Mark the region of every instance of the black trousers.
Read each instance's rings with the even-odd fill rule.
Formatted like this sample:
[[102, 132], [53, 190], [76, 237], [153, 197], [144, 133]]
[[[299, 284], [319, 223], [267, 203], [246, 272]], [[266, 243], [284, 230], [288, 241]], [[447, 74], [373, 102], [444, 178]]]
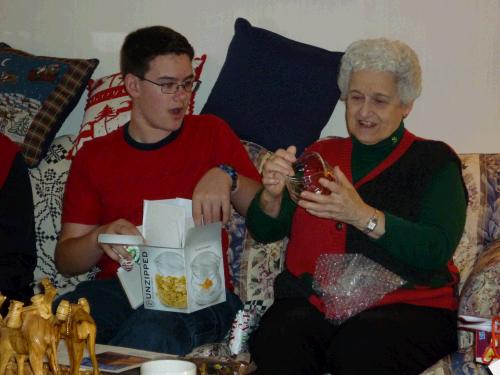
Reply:
[[386, 375], [419, 374], [446, 355], [457, 350], [456, 312], [443, 309], [425, 307], [403, 304], [387, 305], [366, 310], [349, 319], [339, 326], [335, 326], [328, 322], [320, 312], [305, 299], [301, 298], [277, 299], [262, 318], [259, 327], [250, 338], [249, 344], [252, 357], [257, 365], [259, 375], [320, 375], [328, 372], [334, 375], [350, 375], [363, 374]]

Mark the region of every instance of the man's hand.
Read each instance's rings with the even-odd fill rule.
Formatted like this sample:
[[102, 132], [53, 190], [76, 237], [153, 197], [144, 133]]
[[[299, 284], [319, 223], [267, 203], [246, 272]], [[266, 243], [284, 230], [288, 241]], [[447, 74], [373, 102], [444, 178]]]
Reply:
[[120, 219], [102, 226], [74, 223], [63, 223], [54, 256], [57, 269], [63, 274], [69, 276], [78, 275], [88, 271], [97, 264], [104, 252], [114, 260], [120, 262], [120, 256], [126, 259], [131, 258], [124, 246], [99, 244], [98, 239], [99, 234], [110, 234], [141, 235], [136, 226], [124, 219]]
[[207, 172], [200, 180], [194, 190], [192, 200], [193, 219], [196, 225], [206, 224], [220, 221], [224, 224], [228, 221], [231, 209], [231, 189], [232, 181], [229, 175], [218, 167], [214, 167]]
[[[119, 219], [108, 224], [101, 226], [97, 229], [97, 236], [100, 234], [106, 234], [129, 235], [141, 236], [141, 234], [135, 225], [124, 219]], [[119, 263], [121, 259], [131, 260], [131, 255], [126, 251], [126, 246], [117, 244], [110, 244], [98, 243], [99, 248], [112, 259]]]

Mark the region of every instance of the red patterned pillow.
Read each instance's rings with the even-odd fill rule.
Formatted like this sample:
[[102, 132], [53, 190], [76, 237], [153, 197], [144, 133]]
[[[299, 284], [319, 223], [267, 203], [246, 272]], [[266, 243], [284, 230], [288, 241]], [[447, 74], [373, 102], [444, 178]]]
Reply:
[[[68, 154], [68, 158], [72, 158], [83, 145], [87, 141], [103, 136], [117, 129], [127, 123], [130, 119], [130, 114], [132, 102], [130, 97], [125, 89], [121, 73], [116, 73], [99, 79], [90, 81], [88, 85], [88, 95], [83, 122], [72, 149]], [[204, 64], [206, 60], [206, 54], [193, 59], [194, 70], [196, 79], [200, 79]], [[193, 113], [196, 94], [192, 94], [187, 114]]]

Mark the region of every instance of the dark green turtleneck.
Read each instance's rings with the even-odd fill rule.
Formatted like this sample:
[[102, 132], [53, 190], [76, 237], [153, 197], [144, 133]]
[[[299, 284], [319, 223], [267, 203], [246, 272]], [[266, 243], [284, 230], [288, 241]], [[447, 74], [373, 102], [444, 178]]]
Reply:
[[353, 146], [352, 157], [352, 172], [353, 182], [355, 183], [361, 179], [386, 158], [394, 149], [399, 143], [404, 133], [404, 126], [402, 122], [398, 129], [389, 137], [374, 145], [366, 145], [359, 142], [356, 138], [352, 137]]
[[[393, 255], [402, 261], [427, 270], [440, 267], [447, 263], [459, 242], [465, 222], [466, 204], [459, 168], [454, 162], [449, 162], [434, 176], [424, 195], [421, 213], [417, 222], [412, 222], [385, 212], [385, 235], [375, 241]], [[259, 203], [260, 193], [257, 194], [249, 208], [246, 221], [248, 227], [255, 239], [262, 242], [273, 242], [289, 235], [293, 213], [296, 206], [285, 191], [279, 216], [275, 218], [268, 217], [260, 208]], [[404, 126], [402, 122], [399, 127], [390, 137], [374, 145], [365, 145], [353, 138], [352, 162], [351, 166], [353, 181], [358, 181], [379, 164], [390, 154], [400, 141], [404, 132]]]

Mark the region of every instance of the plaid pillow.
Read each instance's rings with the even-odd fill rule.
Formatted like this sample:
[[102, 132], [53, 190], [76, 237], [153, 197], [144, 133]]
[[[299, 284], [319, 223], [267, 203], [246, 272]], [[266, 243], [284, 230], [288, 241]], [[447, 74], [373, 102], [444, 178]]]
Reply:
[[[83, 122], [78, 135], [68, 156], [71, 159], [83, 145], [87, 141], [100, 137], [112, 132], [127, 123], [130, 119], [130, 113], [132, 105], [132, 101], [126, 90], [121, 73], [116, 73], [95, 80], [91, 80], [88, 85], [88, 95]], [[195, 79], [200, 79], [206, 58], [206, 54], [193, 58], [193, 64]], [[196, 93], [192, 93], [187, 113], [192, 115], [194, 108]]]
[[42, 56], [37, 56], [10, 47], [4, 43], [0, 43], [0, 132], [6, 135], [21, 146], [27, 164], [31, 167], [35, 167], [45, 155], [52, 141], [66, 118], [78, 102], [89, 79], [99, 62], [97, 59], [71, 59]]

